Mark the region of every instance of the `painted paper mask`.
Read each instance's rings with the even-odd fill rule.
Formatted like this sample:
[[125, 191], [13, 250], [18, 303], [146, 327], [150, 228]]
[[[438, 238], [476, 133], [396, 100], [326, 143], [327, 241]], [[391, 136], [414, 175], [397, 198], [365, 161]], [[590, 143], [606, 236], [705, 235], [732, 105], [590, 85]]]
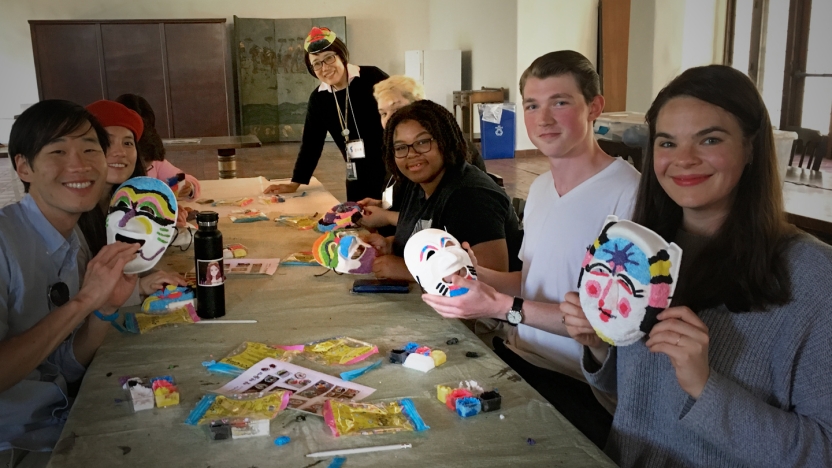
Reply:
[[669, 244], [658, 234], [638, 224], [609, 215], [600, 235], [588, 249], [580, 273], [578, 285], [581, 304], [585, 314], [598, 335], [606, 342], [615, 346], [625, 346], [640, 340], [657, 322], [656, 316], [667, 307], [672, 299], [678, 277], [682, 254], [681, 248], [674, 243]]
[[320, 232], [328, 232], [357, 226], [357, 222], [362, 218], [362, 209], [356, 202], [346, 202], [335, 206], [326, 213], [317, 223], [316, 230]]
[[323, 266], [340, 273], [357, 274], [367, 274], [372, 272], [372, 265], [377, 253], [373, 247], [354, 235], [348, 234], [340, 235], [334, 232], [327, 232], [314, 242], [312, 252], [316, 261]]
[[154, 267], [173, 238], [176, 231], [175, 223], [177, 218], [177, 202], [173, 193], [169, 186], [159, 179], [148, 177], [136, 177], [126, 181], [117, 189], [110, 202], [109, 214], [106, 219], [107, 240], [109, 245], [117, 241], [142, 244], [137, 256], [125, 266], [124, 273], [131, 274], [144, 272]]
[[466, 293], [469, 289], [457, 287], [443, 279], [457, 273], [468, 279], [476, 280], [477, 276], [469, 255], [452, 235], [439, 229], [430, 228], [419, 231], [410, 238], [405, 246], [404, 255], [406, 266], [414, 278], [427, 293], [435, 295], [454, 297]]

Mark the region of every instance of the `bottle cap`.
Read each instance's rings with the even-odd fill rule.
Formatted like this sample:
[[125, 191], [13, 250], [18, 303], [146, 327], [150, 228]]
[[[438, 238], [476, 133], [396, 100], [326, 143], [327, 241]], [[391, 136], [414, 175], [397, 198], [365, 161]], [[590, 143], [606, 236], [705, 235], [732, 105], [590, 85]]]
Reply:
[[204, 226], [209, 227], [216, 226], [218, 222], [218, 213], [211, 211], [202, 211], [197, 214], [197, 222], [200, 227]]

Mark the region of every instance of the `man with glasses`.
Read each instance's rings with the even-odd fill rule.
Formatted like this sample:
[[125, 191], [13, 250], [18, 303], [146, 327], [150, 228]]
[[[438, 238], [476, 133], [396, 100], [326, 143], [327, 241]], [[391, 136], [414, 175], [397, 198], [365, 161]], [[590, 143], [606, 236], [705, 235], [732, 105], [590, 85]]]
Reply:
[[79, 251], [86, 248], [76, 224], [81, 214], [96, 206], [104, 189], [108, 169], [105, 157], [108, 140], [107, 132], [83, 107], [67, 101], [47, 100], [30, 107], [15, 122], [10, 135], [9, 152], [13, 165], [27, 192], [21, 201], [0, 209], [0, 464], [14, 466], [25, 455], [27, 467], [44, 465], [49, 455], [25, 453], [32, 452], [49, 452], [56, 442], [71, 403], [67, 385], [79, 381], [103, 340], [109, 325], [105, 320], [132, 294], [137, 278], [122, 274], [125, 264], [135, 257], [139, 244], [116, 243], [106, 246], [86, 265], [78, 263]]

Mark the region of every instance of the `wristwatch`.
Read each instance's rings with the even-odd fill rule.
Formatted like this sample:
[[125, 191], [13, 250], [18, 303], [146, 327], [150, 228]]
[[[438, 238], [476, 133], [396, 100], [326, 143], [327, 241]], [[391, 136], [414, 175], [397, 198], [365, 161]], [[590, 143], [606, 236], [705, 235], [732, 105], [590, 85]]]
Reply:
[[510, 309], [507, 313], [506, 317], [509, 324], [516, 326], [522, 322], [524, 318], [522, 311], [523, 302], [524, 302], [523, 298], [518, 297], [514, 297], [513, 303]]

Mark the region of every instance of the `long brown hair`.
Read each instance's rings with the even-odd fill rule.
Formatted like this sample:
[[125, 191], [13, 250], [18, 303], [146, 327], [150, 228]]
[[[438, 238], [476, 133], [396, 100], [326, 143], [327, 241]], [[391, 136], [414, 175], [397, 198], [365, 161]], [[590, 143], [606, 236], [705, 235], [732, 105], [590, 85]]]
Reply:
[[634, 221], [655, 231], [671, 242], [682, 225], [683, 209], [671, 199], [659, 184], [653, 165], [657, 118], [660, 111], [671, 99], [682, 96], [692, 97], [722, 108], [733, 115], [739, 123], [747, 144], [751, 146], [751, 161], [745, 168], [736, 188], [736, 196], [724, 223], [697, 257], [684, 260], [692, 263], [686, 270], [688, 276], [680, 278], [673, 300], [673, 305], [685, 305], [696, 311], [724, 304], [733, 312], [765, 309], [769, 305], [787, 304], [791, 295], [785, 251], [796, 230], [786, 221], [771, 122], [762, 98], [749, 77], [732, 68], [720, 64], [688, 69], [669, 84], [658, 94], [646, 116], [649, 127], [650, 143], [644, 163], [634, 214]]

